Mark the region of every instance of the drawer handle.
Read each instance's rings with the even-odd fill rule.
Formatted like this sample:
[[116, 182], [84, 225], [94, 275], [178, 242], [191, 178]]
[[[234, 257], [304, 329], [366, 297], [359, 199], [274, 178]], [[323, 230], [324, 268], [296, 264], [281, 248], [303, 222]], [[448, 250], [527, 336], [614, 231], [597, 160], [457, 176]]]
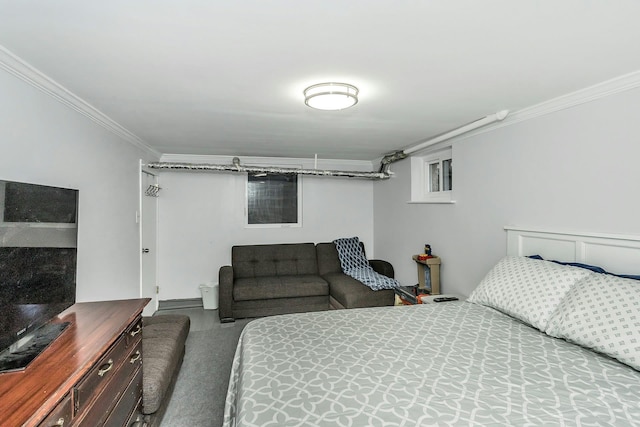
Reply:
[[113, 360], [111, 359], [109, 359], [107, 363], [103, 364], [100, 368], [98, 372], [98, 376], [103, 377], [106, 373], [112, 369], [113, 365]]
[[132, 364], [139, 360], [141, 358], [141, 354], [139, 350], [138, 350], [132, 358], [131, 356], [130, 363]]
[[52, 426], [58, 427], [63, 427], [65, 423], [65, 419], [63, 418], [59, 418], [56, 423], [51, 426], [54, 427]]
[[142, 331], [142, 328], [140, 324], [139, 323], [134, 331], [133, 329], [130, 333], [131, 337], [134, 337]]

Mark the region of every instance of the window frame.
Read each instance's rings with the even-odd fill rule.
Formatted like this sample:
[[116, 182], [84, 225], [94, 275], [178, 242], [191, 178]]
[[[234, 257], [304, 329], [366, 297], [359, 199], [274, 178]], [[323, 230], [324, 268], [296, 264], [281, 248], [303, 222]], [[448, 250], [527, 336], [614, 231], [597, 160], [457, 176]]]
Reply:
[[[244, 205], [244, 227], [247, 228], [261, 229], [276, 228], [298, 228], [302, 227], [302, 175], [294, 175], [296, 178], [297, 216], [297, 222], [293, 223], [249, 223], [249, 203], [250, 195], [249, 186], [250, 182], [249, 177], [250, 174], [245, 174], [244, 185], [245, 190]], [[292, 174], [267, 174], [271, 175], [287, 176]]]
[[[411, 198], [410, 203], [456, 203], [453, 199], [453, 153], [451, 147], [447, 147], [426, 154], [422, 156], [415, 156], [411, 157]], [[444, 177], [444, 162], [450, 161], [450, 168], [452, 172], [450, 182], [451, 190], [442, 190], [446, 181]], [[438, 191], [431, 191], [432, 185], [432, 165], [438, 165]]]

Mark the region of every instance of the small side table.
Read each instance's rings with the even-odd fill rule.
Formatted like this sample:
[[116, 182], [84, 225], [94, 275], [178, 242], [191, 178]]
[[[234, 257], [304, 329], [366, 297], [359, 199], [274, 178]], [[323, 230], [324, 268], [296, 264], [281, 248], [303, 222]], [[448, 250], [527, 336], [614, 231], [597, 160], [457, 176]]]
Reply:
[[424, 295], [420, 297], [422, 304], [441, 303], [451, 301], [464, 301], [467, 299], [461, 295], [455, 294], [442, 294], [438, 295]]
[[441, 262], [439, 257], [434, 256], [425, 260], [419, 260], [417, 255], [413, 255], [412, 259], [417, 263], [419, 289], [424, 291], [427, 286], [426, 274], [429, 274], [431, 288], [431, 292], [427, 292], [433, 295], [440, 295], [440, 266]]

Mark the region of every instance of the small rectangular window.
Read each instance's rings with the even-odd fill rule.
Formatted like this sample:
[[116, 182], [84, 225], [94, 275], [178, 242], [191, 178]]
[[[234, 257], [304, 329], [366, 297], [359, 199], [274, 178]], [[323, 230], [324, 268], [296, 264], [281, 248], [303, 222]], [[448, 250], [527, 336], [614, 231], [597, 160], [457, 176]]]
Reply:
[[440, 191], [440, 163], [430, 163], [429, 166], [429, 192], [436, 192]]
[[455, 203], [452, 199], [453, 181], [453, 161], [452, 150], [451, 147], [431, 152], [420, 157], [416, 156], [411, 158], [411, 203]]
[[452, 159], [447, 159], [442, 161], [443, 173], [443, 191], [452, 191]]
[[246, 207], [247, 225], [252, 226], [300, 226], [299, 187], [298, 176], [289, 174], [248, 174], [247, 179], [247, 192]]
[[444, 154], [436, 158], [429, 158], [428, 162], [428, 182], [427, 184], [428, 192], [433, 193], [451, 191], [452, 189], [452, 160], [449, 153]]

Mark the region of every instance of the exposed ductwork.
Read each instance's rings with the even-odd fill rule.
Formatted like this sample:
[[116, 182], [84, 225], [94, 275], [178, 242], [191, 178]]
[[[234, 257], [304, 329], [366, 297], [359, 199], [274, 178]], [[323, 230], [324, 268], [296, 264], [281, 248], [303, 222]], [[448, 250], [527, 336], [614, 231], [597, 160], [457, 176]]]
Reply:
[[504, 120], [509, 115], [509, 110], [503, 110], [477, 120], [455, 129], [402, 150], [398, 150], [382, 157], [379, 172], [348, 171], [295, 168], [288, 168], [268, 166], [241, 166], [239, 157], [234, 157], [232, 164], [183, 163], [173, 162], [158, 162], [148, 163], [148, 167], [154, 169], [200, 171], [237, 172], [255, 174], [281, 174], [302, 175], [344, 177], [377, 180], [389, 179], [392, 174], [389, 170], [391, 164], [427, 147], [498, 121]]
[[233, 157], [233, 164], [180, 163], [170, 162], [160, 162], [150, 163], [146, 166], [156, 169], [203, 171], [237, 172], [255, 174], [281, 174], [302, 175], [325, 176], [359, 178], [375, 180], [387, 179], [391, 177], [391, 172], [373, 172], [351, 171], [329, 170], [294, 168], [289, 168], [266, 166], [249, 166], [241, 165], [239, 157]]

